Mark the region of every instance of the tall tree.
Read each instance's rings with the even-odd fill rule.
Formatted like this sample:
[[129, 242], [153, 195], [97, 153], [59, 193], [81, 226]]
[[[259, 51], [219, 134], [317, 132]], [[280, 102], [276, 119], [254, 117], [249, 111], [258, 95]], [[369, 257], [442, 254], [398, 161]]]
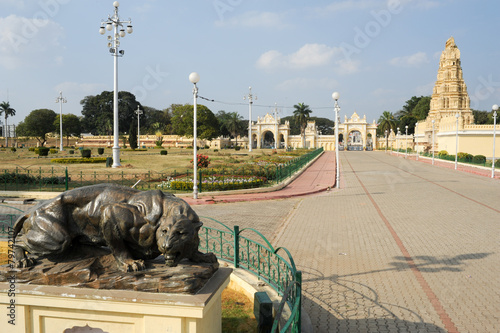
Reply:
[[[113, 119], [113, 92], [108, 91], [104, 91], [100, 94], [95, 96], [86, 96], [81, 102], [83, 119], [82, 123], [84, 130], [96, 135], [108, 135], [112, 133]], [[126, 133], [130, 127], [130, 123], [137, 120], [135, 113], [139, 105], [142, 110], [142, 106], [137, 102], [135, 96], [129, 92], [125, 91], [120, 91], [118, 94], [119, 101], [118, 102], [118, 117], [119, 133]]]
[[418, 96], [412, 96], [410, 100], [407, 100], [405, 104], [402, 108], [402, 109], [397, 112], [395, 116], [398, 121], [403, 117], [412, 115], [413, 113], [414, 108], [416, 107], [418, 103], [424, 96], [416, 97]]
[[[199, 104], [197, 106], [197, 138], [204, 140], [212, 140], [220, 135], [219, 124], [217, 119], [210, 109], [203, 105]], [[186, 104], [184, 105], [179, 105], [173, 109], [172, 124], [172, 130], [174, 134], [189, 137], [193, 137], [193, 114], [194, 112], [193, 105]]]
[[[384, 111], [381, 117], [380, 117], [378, 121], [378, 125], [377, 129], [381, 135], [385, 135], [385, 134], [386, 129], [389, 135], [391, 129], [395, 131], [397, 126], [396, 125], [396, 121], [394, 116], [391, 112], [387, 111]], [[388, 144], [388, 136], [387, 134], [386, 141], [386, 148]]]
[[130, 124], [130, 125], [128, 141], [130, 146], [130, 148], [135, 150], [138, 146], [138, 137], [137, 139], [138, 133], [137, 126], [133, 123]]
[[423, 96], [425, 97], [421, 97], [417, 104], [415, 106], [412, 111], [412, 115], [418, 120], [422, 120], [426, 119], [430, 110], [430, 105], [431, 97], [429, 96]]
[[0, 114], [4, 113], [5, 123], [5, 129], [4, 133], [5, 137], [5, 146], [8, 147], [8, 125], [7, 120], [9, 116], [14, 116], [16, 112], [15, 109], [14, 109], [10, 107], [10, 104], [11, 103], [3, 101], [5, 102], [0, 103]]
[[243, 121], [243, 117], [236, 112], [231, 112], [226, 120], [224, 124], [225, 126], [231, 134], [236, 140], [236, 146], [237, 144], [237, 138], [245, 128], [245, 127], [242, 121]]
[[305, 130], [307, 126], [307, 121], [309, 120], [311, 112], [313, 111], [309, 109], [309, 106], [304, 104], [305, 103], [299, 103], [295, 105], [294, 106], [293, 117], [298, 124], [300, 124], [300, 128], [302, 137], [302, 147], [306, 148], [305, 147]]
[[42, 147], [45, 143], [47, 134], [55, 131], [56, 129], [54, 125], [55, 119], [57, 118], [57, 114], [53, 110], [45, 109], [38, 109], [32, 111], [18, 126], [18, 132], [19, 136], [28, 136], [35, 137]]
[[[76, 115], [72, 114], [64, 114], [62, 115], [63, 127], [63, 134], [67, 139], [67, 146], [69, 146], [69, 139], [71, 136], [80, 137], [81, 133], [81, 124], [80, 120]], [[56, 130], [61, 127], [60, 126], [60, 117], [56, 117], [54, 121], [54, 126]]]

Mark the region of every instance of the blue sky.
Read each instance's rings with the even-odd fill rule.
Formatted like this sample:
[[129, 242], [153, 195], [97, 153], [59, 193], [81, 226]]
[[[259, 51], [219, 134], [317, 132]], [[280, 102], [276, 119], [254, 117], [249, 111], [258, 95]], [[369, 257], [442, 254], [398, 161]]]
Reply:
[[[236, 111], [248, 120], [248, 106], [243, 99], [250, 85], [257, 98], [253, 110], [253, 120], [271, 111], [275, 102], [281, 107], [281, 117], [292, 115], [294, 104], [302, 102], [311, 106], [313, 116], [333, 118], [332, 91], [340, 91], [341, 120], [356, 111], [370, 122], [376, 119], [386, 110], [396, 113], [411, 96], [430, 95], [436, 79], [439, 57], [447, 39], [452, 35], [461, 51], [464, 75], [473, 109], [490, 110], [492, 104], [500, 104], [500, 25], [498, 19], [500, 4], [497, 0], [374, 0], [309, 1], [285, 0], [193, 0], [189, 1], [121, 0], [118, 14], [123, 19], [131, 18], [134, 32], [121, 40], [121, 48], [125, 50], [125, 56], [119, 59], [119, 89], [134, 92], [142, 105], [163, 109], [174, 103], [192, 103], [192, 87], [187, 77], [193, 70], [200, 74], [199, 95], [220, 102], [203, 102], [215, 113], [220, 110]], [[68, 101], [63, 107], [63, 113], [81, 114], [80, 101], [86, 96], [113, 89], [113, 59], [108, 50], [106, 38], [98, 33], [101, 21], [113, 13], [113, 1], [79, 0], [0, 0], [0, 100], [9, 100], [17, 115], [9, 119], [9, 124], [21, 122], [33, 109], [48, 108], [60, 112], [55, 100], [60, 90]]]

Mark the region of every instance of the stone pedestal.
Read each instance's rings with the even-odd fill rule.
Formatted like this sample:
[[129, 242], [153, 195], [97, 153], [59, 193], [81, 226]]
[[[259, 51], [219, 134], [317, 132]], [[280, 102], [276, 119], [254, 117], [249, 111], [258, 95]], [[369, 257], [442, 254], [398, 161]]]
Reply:
[[221, 292], [228, 284], [232, 269], [220, 267], [196, 294], [150, 292], [127, 290], [79, 288], [62, 286], [27, 284], [9, 280], [0, 283], [0, 332], [17, 332], [21, 333], [58, 332], [72, 333], [79, 332], [95, 333], [100, 332], [119, 333], [190, 332], [221, 332]]

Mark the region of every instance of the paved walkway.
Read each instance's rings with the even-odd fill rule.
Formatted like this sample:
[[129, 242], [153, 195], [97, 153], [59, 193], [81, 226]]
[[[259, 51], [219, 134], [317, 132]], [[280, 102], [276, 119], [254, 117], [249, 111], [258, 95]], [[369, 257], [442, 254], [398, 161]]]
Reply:
[[289, 198], [313, 194], [328, 190], [333, 187], [335, 179], [335, 154], [331, 152], [327, 152], [323, 154], [291, 183], [281, 190], [271, 192], [251, 193], [241, 193], [224, 195], [219, 193], [213, 195], [201, 194], [197, 200], [191, 197], [183, 196], [181, 197], [191, 205], [197, 205], [219, 203], [239, 202], [244, 201], [258, 201]]
[[200, 215], [211, 216], [224, 222], [239, 219], [240, 227], [253, 226], [262, 229], [275, 245], [288, 247], [304, 277], [304, 309], [310, 315], [315, 332], [500, 332], [500, 248], [499, 244], [500, 228], [500, 182], [496, 179], [455, 171], [378, 152], [341, 152], [341, 189], [310, 196], [288, 199], [193, 206]]

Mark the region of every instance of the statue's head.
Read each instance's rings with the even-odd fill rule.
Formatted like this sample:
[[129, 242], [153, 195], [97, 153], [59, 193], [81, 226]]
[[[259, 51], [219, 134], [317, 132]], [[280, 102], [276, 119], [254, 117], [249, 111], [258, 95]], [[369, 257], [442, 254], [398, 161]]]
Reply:
[[199, 241], [199, 237], [198, 232], [203, 224], [197, 215], [187, 203], [182, 201], [161, 218], [156, 234], [157, 245], [160, 252], [164, 255], [165, 259], [166, 265], [173, 267], [177, 265], [182, 259], [191, 257], [192, 254], [198, 251]]

